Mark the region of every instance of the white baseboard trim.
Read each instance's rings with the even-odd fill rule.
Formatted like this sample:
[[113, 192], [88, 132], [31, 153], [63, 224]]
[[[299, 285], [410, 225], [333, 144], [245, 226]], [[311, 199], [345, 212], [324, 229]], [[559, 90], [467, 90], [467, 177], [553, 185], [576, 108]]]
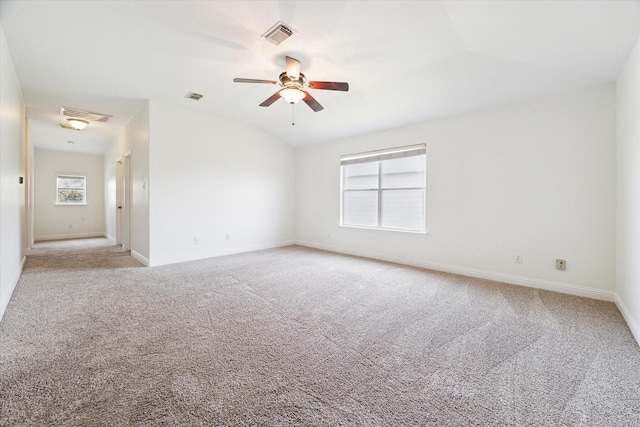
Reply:
[[212, 258], [229, 255], [256, 251], [288, 246], [296, 244], [292, 239], [287, 241], [277, 242], [272, 243], [233, 247], [226, 249], [217, 249], [212, 251], [188, 254], [176, 257], [169, 257], [157, 260], [152, 260], [151, 267], [172, 264], [183, 262], [193, 261], [201, 259]]
[[26, 260], [26, 256], [23, 257], [17, 269], [11, 279], [9, 283], [8, 288], [1, 294], [0, 305], [0, 321], [1, 321], [8, 306], [14, 291], [20, 278], [25, 266]]
[[144, 265], [148, 267], [150, 266], [150, 263], [149, 259], [143, 256], [137, 252], [133, 250], [131, 250], [131, 255], [132, 257], [140, 262]]
[[634, 316], [624, 302], [620, 297], [618, 293], [615, 293], [615, 302], [618, 308], [630, 329], [632, 334], [637, 342], [640, 347], [640, 321], [634, 317]]
[[55, 235], [46, 235], [34, 236], [34, 241], [36, 242], [40, 241], [61, 240], [66, 240], [87, 238], [98, 237], [106, 237], [104, 232], [90, 232], [86, 233], [74, 233]]
[[116, 245], [116, 239], [107, 233], [105, 232], [103, 235], [108, 241], [110, 245]]
[[614, 292], [579, 285], [500, 273], [447, 264], [435, 263], [396, 257], [365, 251], [353, 250], [305, 241], [296, 241], [296, 244], [303, 246], [340, 253], [407, 265], [466, 276], [540, 289], [613, 302], [614, 300]]

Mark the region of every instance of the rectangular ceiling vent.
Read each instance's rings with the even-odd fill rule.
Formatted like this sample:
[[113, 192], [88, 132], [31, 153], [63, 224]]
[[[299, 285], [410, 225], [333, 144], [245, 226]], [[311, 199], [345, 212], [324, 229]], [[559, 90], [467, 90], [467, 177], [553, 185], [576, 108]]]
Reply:
[[107, 122], [114, 116], [102, 114], [89, 112], [73, 108], [67, 107], [61, 107], [60, 114], [67, 117], [71, 117], [84, 119], [90, 121]]
[[188, 92], [185, 97], [189, 99], [195, 100], [199, 100], [204, 96], [201, 94], [193, 92]]
[[293, 35], [295, 31], [281, 22], [279, 22], [265, 32], [261, 37], [265, 38], [268, 41], [275, 45], [279, 45], [279, 44]]

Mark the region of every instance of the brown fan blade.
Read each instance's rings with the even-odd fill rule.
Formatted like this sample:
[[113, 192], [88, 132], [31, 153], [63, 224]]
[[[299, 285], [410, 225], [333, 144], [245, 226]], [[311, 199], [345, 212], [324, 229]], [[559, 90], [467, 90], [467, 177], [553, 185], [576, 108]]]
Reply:
[[280, 94], [279, 91], [277, 92], [259, 105], [259, 106], [264, 107], [268, 107], [280, 98]]
[[345, 82], [328, 82], [312, 81], [308, 83], [309, 87], [313, 89], [329, 90], [342, 91], [349, 91], [349, 84]]
[[286, 57], [286, 72], [287, 76], [293, 80], [297, 80], [299, 79], [301, 63], [297, 60], [291, 57], [287, 56]]
[[237, 83], [264, 83], [275, 84], [279, 83], [277, 81], [269, 80], [250, 79], [242, 78], [234, 78], [233, 81]]
[[305, 96], [302, 100], [315, 112], [321, 111], [325, 108], [320, 104], [307, 92], [305, 92]]

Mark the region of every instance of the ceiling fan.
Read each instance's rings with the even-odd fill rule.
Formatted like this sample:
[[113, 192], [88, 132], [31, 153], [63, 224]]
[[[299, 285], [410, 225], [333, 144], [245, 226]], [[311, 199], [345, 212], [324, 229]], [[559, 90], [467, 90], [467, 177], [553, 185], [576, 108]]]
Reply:
[[268, 107], [281, 97], [291, 104], [295, 104], [301, 100], [305, 102], [314, 112], [321, 111], [324, 107], [316, 101], [306, 89], [313, 89], [343, 91], [349, 91], [349, 84], [345, 82], [331, 82], [309, 81], [306, 79], [305, 75], [300, 72], [301, 63], [292, 57], [286, 56], [286, 71], [281, 73], [278, 80], [266, 80], [239, 78], [234, 78], [233, 82], [242, 83], [262, 83], [275, 84], [281, 87], [278, 91], [259, 105], [262, 107]]

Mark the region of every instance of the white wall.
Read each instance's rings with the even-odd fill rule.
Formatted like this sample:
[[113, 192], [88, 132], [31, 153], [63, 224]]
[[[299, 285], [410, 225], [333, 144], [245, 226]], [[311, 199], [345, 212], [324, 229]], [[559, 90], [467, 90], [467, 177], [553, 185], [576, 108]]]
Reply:
[[117, 207], [116, 192], [116, 164], [118, 157], [118, 144], [117, 146], [118, 137], [110, 142], [104, 156], [104, 186], [105, 225], [105, 236], [115, 244], [116, 238], [116, 211]]
[[[105, 236], [104, 180], [104, 156], [98, 155], [41, 150], [37, 149], [34, 152], [34, 237], [35, 241]], [[56, 176], [59, 172], [86, 176], [86, 197], [87, 205], [67, 206], [56, 205]]]
[[[300, 244], [541, 288], [612, 300], [615, 286], [615, 89], [612, 84], [587, 90], [352, 138], [296, 149], [296, 238]], [[339, 155], [418, 143], [427, 143], [427, 236], [339, 227]], [[567, 260], [567, 271], [555, 270], [556, 257]], [[523, 254], [523, 264], [514, 263], [515, 254]]]
[[19, 177], [28, 178], [25, 173], [24, 149], [25, 145], [25, 109], [21, 91], [3, 29], [0, 26], [0, 320], [3, 316], [21, 273], [24, 265], [24, 244], [26, 231], [25, 212], [25, 192], [26, 184], [19, 184]]
[[197, 113], [183, 108], [151, 101], [150, 181], [151, 265], [157, 265], [277, 246], [292, 243], [294, 214], [294, 149], [255, 128], [245, 124]]
[[24, 151], [25, 159], [25, 170], [27, 175], [25, 178], [26, 189], [25, 187], [25, 211], [26, 231], [24, 234], [24, 248], [28, 251], [32, 246], [35, 240], [34, 237], [34, 214], [33, 210], [34, 202], [34, 191], [35, 173], [33, 167], [33, 163], [35, 152], [30, 135], [30, 126], [28, 118], [27, 121], [27, 125], [25, 128], [25, 147]]
[[116, 235], [116, 162], [121, 159], [127, 153], [131, 153], [131, 175], [132, 199], [131, 222], [131, 252], [133, 256], [145, 264], [149, 264], [150, 251], [149, 206], [149, 191], [147, 191], [149, 180], [149, 104], [145, 103], [135, 115], [121, 130], [118, 136], [109, 145], [104, 160], [105, 200], [106, 232], [108, 237], [115, 239]]
[[617, 81], [617, 276], [616, 301], [637, 340], [640, 344], [640, 38]]

